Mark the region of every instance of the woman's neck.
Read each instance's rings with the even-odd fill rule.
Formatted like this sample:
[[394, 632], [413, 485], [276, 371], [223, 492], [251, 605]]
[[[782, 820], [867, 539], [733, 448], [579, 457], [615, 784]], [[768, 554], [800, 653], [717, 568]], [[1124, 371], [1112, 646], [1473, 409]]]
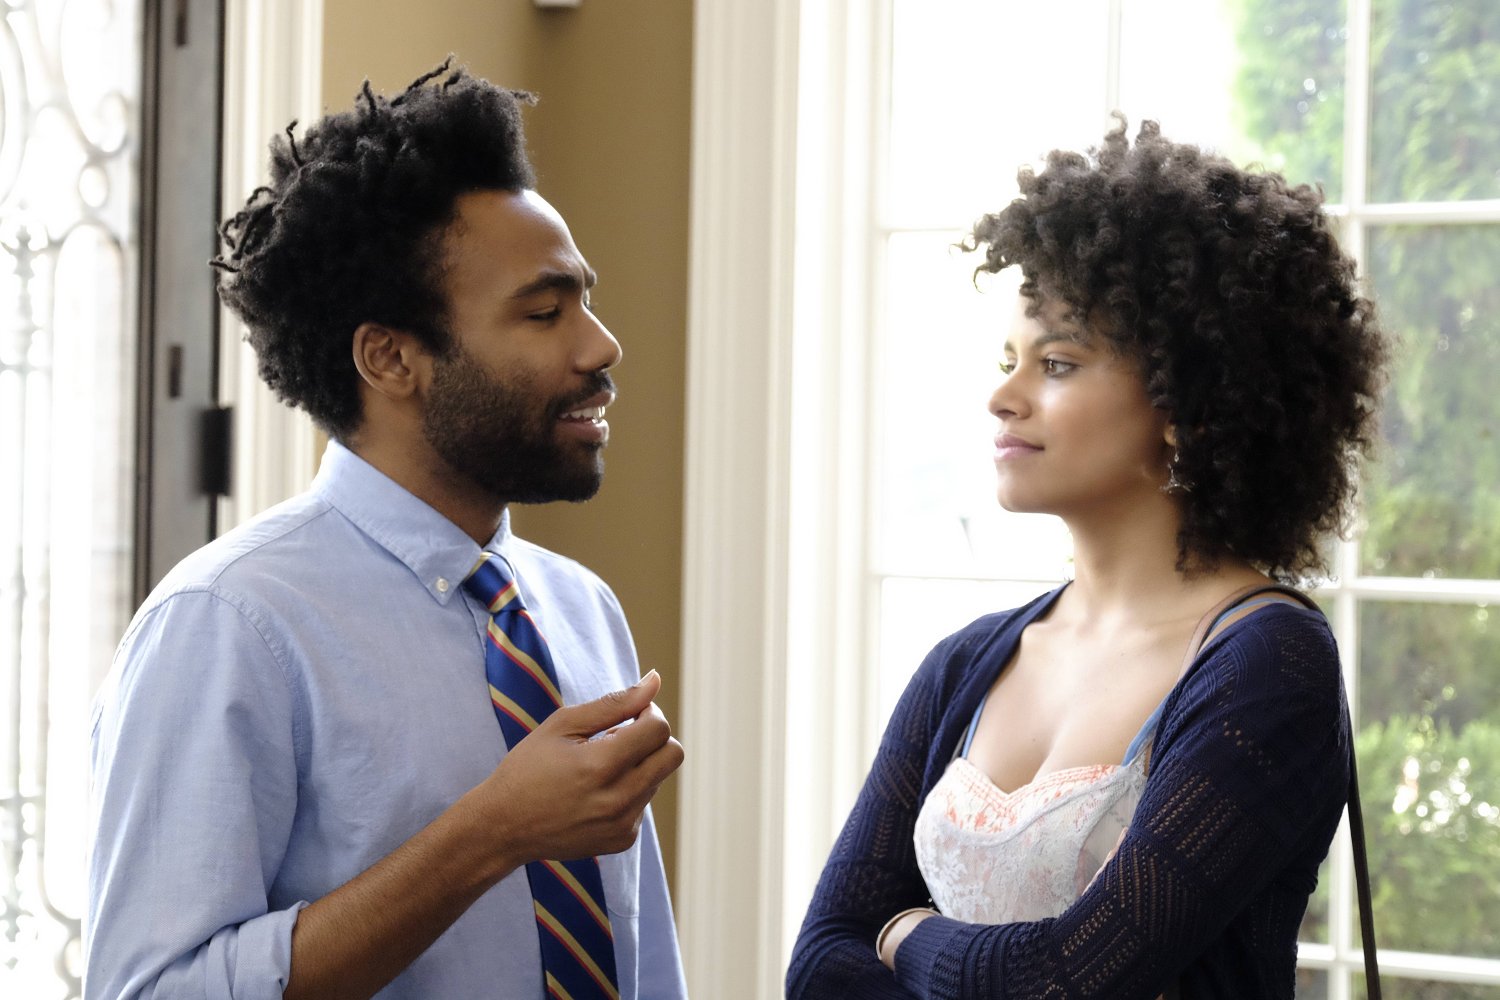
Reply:
[[1186, 573], [1178, 568], [1178, 533], [1182, 520], [1177, 505], [1164, 496], [1161, 503], [1146, 503], [1092, 517], [1064, 517], [1073, 536], [1075, 579], [1069, 589], [1071, 610], [1095, 623], [1165, 623], [1198, 616], [1228, 593], [1266, 578], [1243, 560], [1222, 556], [1214, 566]]

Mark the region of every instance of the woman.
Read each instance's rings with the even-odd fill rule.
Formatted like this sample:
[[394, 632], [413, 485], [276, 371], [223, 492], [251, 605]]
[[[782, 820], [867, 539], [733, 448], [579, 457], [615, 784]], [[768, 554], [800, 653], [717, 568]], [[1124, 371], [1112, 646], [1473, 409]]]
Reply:
[[978, 223], [970, 249], [984, 248], [988, 272], [1019, 265], [1023, 280], [991, 411], [998, 421], [994, 458], [1002, 506], [1063, 517], [1075, 542], [1075, 579], [1024, 607], [980, 619], [937, 645], [919, 668], [893, 714], [866, 784], [820, 878], [786, 980], [789, 998], [1292, 997], [1297, 930], [1346, 801], [1350, 732], [1336, 649], [1325, 620], [1302, 596], [1276, 586], [1323, 570], [1326, 538], [1340, 527], [1356, 482], [1356, 459], [1371, 448], [1385, 342], [1311, 190], [1169, 141], [1148, 121], [1131, 145], [1122, 119], [1091, 157], [1055, 150], [1041, 173], [1021, 172], [1022, 198]]

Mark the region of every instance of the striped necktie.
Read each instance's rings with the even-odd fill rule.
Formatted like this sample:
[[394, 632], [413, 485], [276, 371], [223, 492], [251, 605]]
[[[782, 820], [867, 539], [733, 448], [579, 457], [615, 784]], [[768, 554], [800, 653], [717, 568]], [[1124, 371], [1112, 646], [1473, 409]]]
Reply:
[[[546, 996], [566, 1000], [618, 1000], [617, 976], [612, 936], [597, 858], [568, 861], [539, 860], [526, 865], [538, 928]], [[465, 590], [487, 607], [491, 615], [486, 646], [486, 669], [492, 703], [508, 748], [512, 747], [563, 704], [556, 675], [545, 640], [524, 606], [509, 567], [502, 558], [486, 552], [464, 582]]]

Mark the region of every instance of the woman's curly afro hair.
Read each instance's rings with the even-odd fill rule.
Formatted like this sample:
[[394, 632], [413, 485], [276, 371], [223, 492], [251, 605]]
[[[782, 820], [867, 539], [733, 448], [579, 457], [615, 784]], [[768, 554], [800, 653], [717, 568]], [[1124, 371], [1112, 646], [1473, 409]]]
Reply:
[[221, 226], [222, 254], [213, 261], [219, 295], [247, 324], [262, 378], [282, 400], [305, 409], [328, 432], [341, 439], [358, 427], [362, 416], [351, 346], [352, 332], [363, 322], [376, 322], [413, 333], [437, 353], [448, 347], [441, 282], [441, 235], [454, 216], [456, 197], [474, 190], [522, 190], [535, 185], [525, 150], [520, 107], [534, 100], [529, 94], [502, 89], [450, 66], [451, 58], [392, 99], [374, 94], [367, 80], [353, 110], [329, 115], [308, 128], [299, 140], [294, 134], [295, 122], [271, 143], [271, 182], [251, 194], [244, 208]]
[[1089, 155], [1053, 150], [1040, 174], [1025, 167], [1019, 175], [1021, 197], [976, 224], [968, 249], [984, 248], [987, 272], [1019, 264], [1031, 310], [1055, 300], [1109, 338], [1115, 350], [1138, 361], [1151, 402], [1169, 414], [1177, 438], [1176, 476], [1185, 486], [1177, 565], [1184, 573], [1213, 568], [1224, 555], [1241, 558], [1281, 580], [1297, 580], [1326, 570], [1322, 539], [1342, 529], [1357, 483], [1359, 458], [1372, 450], [1387, 347], [1370, 302], [1358, 293], [1353, 261], [1341, 252], [1321, 205], [1321, 193], [1306, 186], [1291, 187], [1277, 174], [1240, 169], [1222, 157], [1163, 139], [1156, 122], [1144, 121], [1132, 146], [1124, 117], [1117, 114], [1117, 125]]

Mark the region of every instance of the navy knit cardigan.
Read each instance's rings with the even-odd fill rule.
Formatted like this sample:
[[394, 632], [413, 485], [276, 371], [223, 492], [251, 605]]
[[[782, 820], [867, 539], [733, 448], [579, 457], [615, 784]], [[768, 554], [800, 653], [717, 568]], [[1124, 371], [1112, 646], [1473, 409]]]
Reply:
[[1325, 620], [1316, 611], [1281, 603], [1268, 604], [1228, 627], [1208, 643], [1164, 703], [1143, 798], [1115, 857], [1079, 900], [1058, 918], [1002, 925], [970, 924], [939, 916], [924, 920], [898, 949], [895, 975], [880, 963], [873, 948], [877, 932], [895, 912], [931, 903], [915, 859], [912, 831], [922, 803], [948, 764], [975, 709], [1015, 650], [1022, 629], [1052, 605], [1059, 588], [1022, 608], [981, 618], [940, 643], [923, 661], [895, 709], [866, 782], [823, 871], [794, 950], [786, 985], [789, 1000], [1080, 998], [1231, 997], [1292, 998], [1298, 928], [1346, 802], [1350, 727], [1336, 647]]

